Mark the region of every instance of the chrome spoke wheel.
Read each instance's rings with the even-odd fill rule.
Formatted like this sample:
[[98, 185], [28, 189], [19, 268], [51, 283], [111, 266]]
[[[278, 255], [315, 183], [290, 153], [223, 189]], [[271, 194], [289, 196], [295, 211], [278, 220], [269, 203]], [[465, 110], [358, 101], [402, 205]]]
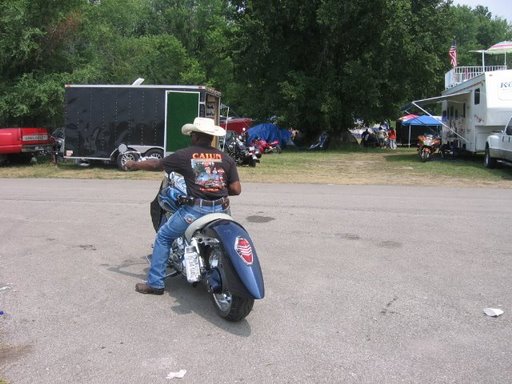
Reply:
[[119, 169], [125, 171], [126, 169], [124, 168], [127, 161], [131, 160], [136, 161], [138, 161], [140, 157], [137, 153], [133, 152], [124, 152], [126, 153], [119, 154], [117, 158], [117, 165]]
[[213, 298], [216, 304], [221, 311], [224, 312], [228, 313], [229, 312], [232, 305], [232, 295], [228, 292], [222, 292], [224, 293], [217, 294], [213, 294]]
[[220, 247], [216, 247], [212, 252], [209, 259], [210, 268], [218, 270], [222, 291], [219, 293], [211, 293], [211, 299], [219, 316], [229, 321], [239, 321], [245, 318], [251, 311], [255, 300], [251, 297], [242, 297], [231, 293], [229, 289], [229, 283], [224, 272], [225, 264], [230, 262]]

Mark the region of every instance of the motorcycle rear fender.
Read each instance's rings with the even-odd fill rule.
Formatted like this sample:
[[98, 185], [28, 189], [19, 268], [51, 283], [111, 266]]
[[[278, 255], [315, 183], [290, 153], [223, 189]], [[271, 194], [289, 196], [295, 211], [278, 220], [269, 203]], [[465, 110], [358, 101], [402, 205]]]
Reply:
[[[197, 220], [191, 226], [195, 224], [199, 220], [203, 219], [202, 231], [206, 235], [214, 237], [218, 239], [227, 257], [223, 262], [221, 274], [223, 278], [222, 286], [232, 293], [240, 296], [249, 297], [256, 299], [262, 299], [264, 296], [264, 283], [260, 263], [252, 240], [249, 235], [242, 226], [231, 218], [231, 216], [223, 214], [212, 214], [203, 217]], [[252, 251], [252, 264], [247, 264], [237, 252], [236, 247], [238, 237], [245, 239], [250, 243]], [[192, 233], [187, 230], [185, 236], [189, 242]], [[211, 220], [208, 220], [207, 216], [211, 216]], [[190, 236], [187, 236], [187, 231]]]

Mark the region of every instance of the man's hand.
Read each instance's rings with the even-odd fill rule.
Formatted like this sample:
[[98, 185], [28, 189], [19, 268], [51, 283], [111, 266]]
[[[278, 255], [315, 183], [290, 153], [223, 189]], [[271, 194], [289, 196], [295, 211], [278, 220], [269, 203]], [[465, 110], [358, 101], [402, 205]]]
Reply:
[[132, 160], [129, 160], [124, 164], [124, 168], [128, 170], [134, 170], [138, 168], [136, 168], [137, 162]]
[[163, 159], [150, 158], [143, 161], [137, 161], [129, 160], [125, 162], [124, 168], [128, 170], [132, 170], [155, 171], [164, 171], [163, 164]]

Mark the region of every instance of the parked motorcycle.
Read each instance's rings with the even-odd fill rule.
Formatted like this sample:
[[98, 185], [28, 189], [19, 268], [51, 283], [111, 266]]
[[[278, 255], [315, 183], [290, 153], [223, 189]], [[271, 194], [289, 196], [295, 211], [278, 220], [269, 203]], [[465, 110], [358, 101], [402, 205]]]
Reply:
[[438, 135], [426, 134], [418, 136], [418, 154], [422, 162], [425, 162], [429, 160], [433, 154], [440, 153], [441, 155], [441, 139]]
[[[172, 246], [168, 261], [169, 273], [166, 277], [181, 276], [194, 286], [201, 282], [206, 286], [216, 311], [222, 318], [233, 322], [242, 320], [251, 312], [255, 299], [262, 299], [264, 295], [264, 285], [262, 272], [254, 244], [246, 230], [229, 215], [222, 213], [212, 213], [199, 218], [190, 225], [183, 236], [175, 240]], [[156, 232], [178, 208], [182, 204], [187, 202], [186, 186], [182, 176], [172, 172], [163, 181], [156, 197], [151, 204], [151, 216]]]
[[271, 153], [281, 153], [282, 151], [281, 147], [279, 143], [279, 140], [275, 140], [271, 142], [267, 142], [266, 140], [260, 138], [256, 138], [251, 141], [250, 145], [255, 147], [259, 149], [260, 153], [268, 154]]
[[257, 148], [252, 145], [247, 146], [245, 143], [245, 133], [239, 134], [235, 134], [233, 133], [226, 137], [224, 144], [224, 151], [227, 153], [236, 161], [237, 165], [248, 165], [254, 168], [259, 161], [260, 163], [261, 152]]

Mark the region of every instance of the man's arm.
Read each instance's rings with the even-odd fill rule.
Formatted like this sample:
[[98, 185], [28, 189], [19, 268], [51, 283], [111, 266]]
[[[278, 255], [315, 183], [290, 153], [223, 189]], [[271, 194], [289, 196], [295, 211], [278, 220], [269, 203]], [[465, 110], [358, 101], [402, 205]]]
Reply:
[[163, 171], [164, 169], [163, 164], [163, 160], [154, 158], [153, 159], [149, 159], [144, 161], [137, 161], [129, 160], [125, 163], [125, 167], [129, 170], [134, 170], [157, 171]]
[[234, 181], [236, 182], [233, 182], [228, 185], [228, 194], [231, 195], [239, 195], [241, 192], [241, 185], [239, 181]]

